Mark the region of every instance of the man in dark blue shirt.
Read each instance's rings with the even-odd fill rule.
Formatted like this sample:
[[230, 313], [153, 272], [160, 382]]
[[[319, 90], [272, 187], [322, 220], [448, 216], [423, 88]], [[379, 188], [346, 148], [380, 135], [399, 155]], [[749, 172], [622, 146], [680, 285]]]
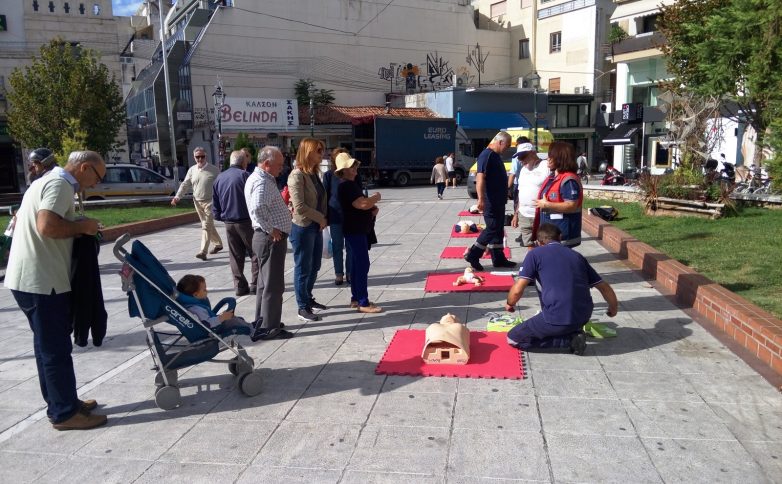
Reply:
[[505, 258], [504, 251], [504, 224], [505, 206], [507, 202], [508, 184], [507, 173], [500, 155], [504, 150], [510, 146], [511, 138], [507, 132], [499, 132], [488, 146], [479, 156], [477, 160], [476, 189], [478, 196], [478, 210], [484, 213], [485, 228], [479, 235], [476, 241], [464, 256], [465, 260], [470, 263], [474, 270], [482, 272], [483, 268], [479, 261], [486, 250], [490, 251], [492, 262], [495, 268], [516, 267], [515, 263]]
[[531, 283], [539, 283], [541, 312], [513, 328], [508, 334], [508, 344], [522, 349], [539, 348], [570, 348], [571, 352], [582, 356], [586, 347], [586, 337], [582, 329], [592, 316], [593, 304], [589, 288], [596, 287], [608, 304], [607, 316], [615, 316], [618, 309], [617, 298], [611, 286], [601, 278], [581, 254], [560, 244], [561, 230], [554, 224], [542, 224], [538, 230], [537, 247], [528, 252], [522, 264], [519, 278], [509, 292], [506, 304], [506, 311], [513, 312], [526, 287]]
[[[246, 154], [242, 151], [232, 151], [230, 158], [230, 165], [228, 169], [218, 175], [214, 183], [212, 208], [215, 220], [224, 221], [228, 244], [230, 265], [233, 276], [236, 295], [241, 296], [256, 293], [257, 282], [259, 270], [258, 260], [252, 248], [253, 229], [244, 195], [244, 187], [249, 174], [246, 170], [249, 161]], [[243, 273], [246, 255], [251, 256], [251, 281], [249, 285]]]

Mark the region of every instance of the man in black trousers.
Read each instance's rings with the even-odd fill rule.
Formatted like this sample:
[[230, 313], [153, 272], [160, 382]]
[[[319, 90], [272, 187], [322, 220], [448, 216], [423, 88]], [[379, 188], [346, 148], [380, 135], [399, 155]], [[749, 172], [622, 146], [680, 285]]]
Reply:
[[492, 263], [495, 268], [511, 268], [517, 265], [505, 257], [503, 240], [505, 208], [508, 198], [508, 176], [500, 154], [511, 145], [511, 136], [506, 132], [502, 131], [497, 133], [489, 145], [479, 156], [477, 160], [476, 187], [478, 198], [478, 209], [483, 212], [486, 227], [479, 235], [476, 241], [467, 252], [463, 258], [475, 269], [482, 272], [483, 268], [479, 261], [484, 252], [488, 249], [491, 255]]
[[[236, 295], [241, 296], [256, 293], [259, 270], [258, 260], [252, 248], [253, 229], [244, 194], [245, 184], [250, 175], [246, 170], [249, 160], [243, 151], [233, 151], [230, 156], [230, 165], [228, 169], [218, 175], [214, 183], [212, 208], [215, 220], [224, 221], [228, 244], [230, 265], [233, 276]], [[249, 284], [243, 272], [245, 264], [245, 259], [249, 255], [251, 259], [251, 280]]]

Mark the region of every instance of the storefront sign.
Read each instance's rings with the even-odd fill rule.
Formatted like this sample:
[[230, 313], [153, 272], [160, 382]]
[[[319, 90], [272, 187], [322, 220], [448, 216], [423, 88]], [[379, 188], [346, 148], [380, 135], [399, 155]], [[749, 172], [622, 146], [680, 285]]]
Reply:
[[244, 131], [264, 129], [280, 129], [284, 130], [297, 129], [299, 124], [298, 115], [298, 107], [296, 99], [237, 98], [227, 97], [221, 111], [221, 121], [222, 129], [228, 131]]

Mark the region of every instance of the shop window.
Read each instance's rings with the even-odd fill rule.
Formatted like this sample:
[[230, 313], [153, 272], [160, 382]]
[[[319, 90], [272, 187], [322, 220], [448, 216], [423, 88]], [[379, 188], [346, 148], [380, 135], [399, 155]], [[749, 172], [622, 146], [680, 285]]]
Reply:
[[530, 58], [529, 43], [529, 39], [520, 39], [519, 42], [519, 59], [526, 59]]
[[561, 51], [562, 38], [561, 31], [550, 34], [550, 53], [559, 52]]

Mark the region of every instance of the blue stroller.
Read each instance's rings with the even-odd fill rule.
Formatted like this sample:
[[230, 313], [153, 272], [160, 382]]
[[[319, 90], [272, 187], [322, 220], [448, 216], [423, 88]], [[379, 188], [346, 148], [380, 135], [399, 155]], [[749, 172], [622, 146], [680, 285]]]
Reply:
[[[227, 364], [230, 372], [237, 377], [240, 390], [249, 397], [260, 394], [262, 381], [259, 372], [254, 369], [254, 361], [232, 336], [249, 333], [248, 327], [225, 329], [220, 325], [210, 328], [189, 312], [177, 298], [176, 284], [159, 261], [155, 258], [146, 246], [137, 240], [133, 242], [131, 252], [127, 252], [123, 246], [130, 240], [130, 234], [125, 234], [115, 242], [113, 253], [122, 264], [120, 272], [122, 288], [129, 296], [128, 303], [130, 317], [140, 317], [147, 332], [147, 341], [157, 372], [155, 378], [156, 391], [155, 396], [156, 405], [163, 410], [169, 410], [181, 405], [181, 399], [177, 370], [208, 361]], [[217, 313], [225, 305], [230, 311], [236, 307], [235, 298], [224, 298], [213, 309]], [[154, 329], [164, 323], [173, 325], [178, 332], [168, 332]], [[218, 354], [226, 350], [234, 354], [233, 358], [226, 360], [214, 359]]]

